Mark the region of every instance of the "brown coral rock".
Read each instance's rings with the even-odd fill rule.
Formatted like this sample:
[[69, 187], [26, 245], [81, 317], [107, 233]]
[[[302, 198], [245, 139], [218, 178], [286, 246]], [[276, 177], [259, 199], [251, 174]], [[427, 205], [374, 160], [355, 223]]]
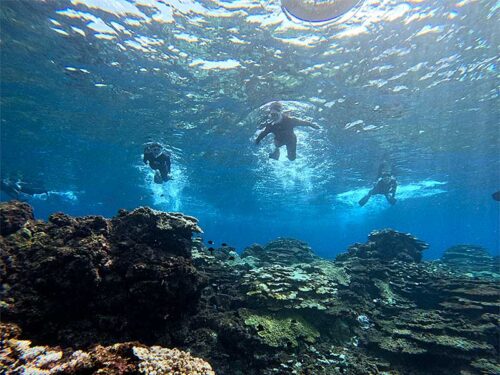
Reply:
[[[0, 274], [5, 292], [0, 307], [3, 320], [19, 323], [26, 334], [38, 342], [77, 347], [82, 347], [97, 342], [104, 344], [119, 341], [142, 340], [146, 342], [155, 341], [156, 332], [167, 331], [167, 326], [177, 324], [196, 309], [203, 279], [191, 262], [191, 231], [199, 231], [195, 219], [178, 213], [164, 213], [145, 208], [140, 208], [131, 212], [122, 211], [120, 215], [110, 220], [97, 216], [74, 218], [61, 213], [51, 215], [48, 222], [26, 220], [22, 229], [6, 237], [0, 237]], [[3, 205], [2, 214], [17, 211], [19, 206], [16, 202]]]
[[9, 235], [15, 232], [24, 226], [25, 223], [29, 220], [34, 220], [33, 209], [29, 204], [23, 202], [17, 201], [11, 201], [9, 202], [4, 202], [0, 203], [0, 235], [5, 236]]

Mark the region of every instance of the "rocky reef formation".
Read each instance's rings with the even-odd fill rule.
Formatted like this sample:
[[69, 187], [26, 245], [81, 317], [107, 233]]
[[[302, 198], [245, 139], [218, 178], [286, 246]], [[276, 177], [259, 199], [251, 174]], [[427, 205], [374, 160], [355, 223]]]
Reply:
[[106, 347], [99, 345], [94, 346], [85, 351], [81, 350], [63, 350], [59, 347], [33, 346], [30, 340], [19, 340], [20, 330], [16, 325], [0, 323], [0, 334], [2, 341], [0, 372], [7, 374], [98, 374], [120, 375], [124, 374], [165, 375], [177, 374], [194, 375], [215, 375], [214, 371], [206, 361], [192, 356], [188, 353], [175, 349], [162, 348], [158, 346], [148, 347], [136, 342], [121, 343]]
[[360, 272], [352, 268], [350, 273], [354, 285], [361, 288], [356, 305], [362, 310], [369, 323], [360, 338], [360, 344], [367, 349], [367, 353], [387, 361], [387, 369], [397, 369], [404, 373], [410, 369], [416, 373], [481, 373], [476, 359], [480, 358], [489, 366], [499, 368], [495, 357], [498, 353], [499, 332], [498, 317], [500, 288], [489, 280], [472, 280], [468, 281], [454, 277], [440, 270], [431, 268], [424, 264], [415, 264], [411, 266], [396, 262], [392, 262], [386, 267], [364, 264], [364, 270]]
[[500, 373], [499, 354], [500, 285], [490, 277], [469, 277], [453, 271], [450, 266], [442, 263], [421, 261], [423, 251], [429, 246], [412, 236], [389, 229], [370, 233], [367, 243], [355, 244], [333, 261], [321, 259], [303, 242], [281, 238], [264, 246], [252, 245], [239, 256], [233, 248], [207, 249], [201, 241], [191, 241], [192, 232], [200, 231], [194, 219], [180, 214], [156, 212], [147, 208], [121, 212], [110, 221], [100, 217], [72, 218], [62, 214], [53, 214], [48, 222], [34, 221], [29, 206], [11, 202], [0, 206], [1, 221], [14, 224], [1, 237], [2, 321], [20, 324], [23, 334], [12, 324], [1, 325], [4, 369], [12, 370], [16, 366], [30, 366], [44, 373], [66, 373], [155, 374], [170, 373], [235, 375], [308, 374], [489, 374]]
[[305, 242], [293, 239], [285, 238], [279, 238], [270, 242], [265, 247], [255, 244], [247, 248], [242, 252], [241, 257], [243, 259], [247, 258], [246, 261], [258, 266], [275, 265], [286, 265], [298, 263], [309, 263], [317, 259], [310, 246]]
[[497, 260], [489, 254], [487, 250], [479, 246], [471, 245], [457, 245], [446, 249], [440, 261], [451, 269], [461, 273], [468, 274], [472, 276], [492, 276], [500, 277], [500, 265]]
[[11, 234], [22, 228], [27, 221], [34, 219], [33, 210], [27, 203], [18, 201], [14, 201], [9, 204], [4, 204], [1, 206], [0, 225], [0, 233], [4, 236]]
[[357, 243], [349, 247], [348, 252], [336, 258], [340, 260], [351, 257], [369, 259], [378, 259], [385, 261], [399, 260], [405, 262], [421, 262], [423, 252], [430, 246], [424, 242], [419, 240], [410, 234], [401, 233], [391, 229], [383, 229], [385, 230], [371, 232], [368, 237], [368, 242], [364, 244]]
[[75, 218], [59, 213], [53, 214], [47, 223], [33, 220], [31, 208], [26, 205], [1, 203], [0, 210], [2, 218], [16, 212], [18, 219], [8, 218], [9, 222], [19, 222], [28, 218], [16, 232], [7, 231], [0, 236], [0, 265], [3, 293], [1, 312], [3, 320], [17, 323], [23, 328], [23, 332], [34, 341], [54, 345], [83, 347], [96, 342], [104, 344], [134, 340], [145, 342], [156, 342], [158, 335], [164, 335], [169, 325], [178, 325], [196, 309], [204, 280], [192, 263], [190, 257], [192, 232], [200, 231], [194, 219], [178, 214], [159, 213], [148, 208], [139, 208], [131, 212], [123, 211], [116, 217], [110, 220], [95, 216]]

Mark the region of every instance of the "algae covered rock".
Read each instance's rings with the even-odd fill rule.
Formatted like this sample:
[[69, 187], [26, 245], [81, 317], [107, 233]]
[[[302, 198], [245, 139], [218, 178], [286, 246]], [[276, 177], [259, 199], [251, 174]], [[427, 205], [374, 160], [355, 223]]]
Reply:
[[265, 314], [244, 310], [239, 312], [244, 319], [245, 324], [253, 329], [261, 339], [263, 343], [272, 347], [294, 348], [298, 346], [300, 341], [313, 344], [320, 335], [317, 329], [300, 316], [286, 313]]
[[8, 202], [0, 202], [0, 235], [5, 236], [9, 235], [17, 231], [24, 226], [25, 223], [29, 220], [33, 220], [34, 216], [32, 207], [28, 204], [24, 202], [16, 201], [12, 201]]
[[345, 260], [350, 257], [355, 257], [367, 259], [379, 259], [383, 261], [399, 260], [405, 262], [421, 262], [423, 251], [427, 249], [429, 245], [413, 236], [411, 234], [403, 233], [390, 229], [385, 229], [378, 231], [373, 231], [369, 234], [367, 243], [363, 244], [357, 243], [348, 248], [348, 253], [338, 255], [337, 260]]
[[[128, 341], [138, 339], [149, 341], [156, 335], [163, 335], [169, 325], [174, 325], [196, 310], [204, 279], [192, 264], [190, 256], [192, 231], [199, 231], [195, 219], [176, 213], [164, 213], [145, 208], [140, 208], [131, 212], [121, 211], [120, 215], [110, 220], [97, 216], [74, 218], [61, 213], [51, 215], [48, 222], [29, 220], [24, 223], [23, 229], [30, 232], [29, 237], [21, 230], [1, 238], [2, 246], [0, 250], [2, 285], [4, 292], [0, 307], [3, 320], [18, 323], [29, 337], [42, 342], [81, 347], [94, 342]], [[17, 203], [5, 205], [2, 215], [17, 209]]]
[[192, 233], [198, 233], [202, 232], [201, 228], [197, 225], [198, 219], [178, 213], [173, 213], [157, 211], [147, 207], [140, 207], [130, 212], [125, 210], [121, 210], [119, 215], [113, 218], [111, 222], [113, 229], [112, 238], [115, 243], [129, 245], [136, 243], [143, 244], [173, 255], [188, 257], [190, 256], [191, 240]]

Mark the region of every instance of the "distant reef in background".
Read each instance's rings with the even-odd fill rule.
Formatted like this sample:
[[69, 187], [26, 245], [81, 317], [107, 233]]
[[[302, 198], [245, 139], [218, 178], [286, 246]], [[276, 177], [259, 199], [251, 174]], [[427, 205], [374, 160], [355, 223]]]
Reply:
[[179, 213], [159, 212], [143, 206], [132, 211], [121, 210], [111, 219], [95, 216], [76, 218], [57, 212], [45, 222], [34, 219], [32, 208], [26, 203], [13, 201], [0, 204], [1, 345], [0, 372], [10, 374], [188, 374], [220, 375], [323, 374], [500, 374], [499, 353], [500, 331], [499, 325], [500, 293], [498, 260], [476, 245], [459, 245], [448, 249], [440, 261], [422, 261], [422, 255], [428, 245], [409, 234], [387, 229], [371, 232], [366, 243], [356, 243], [333, 261], [319, 258], [305, 242], [281, 237], [264, 246], [254, 244], [238, 255], [232, 247], [208, 248], [192, 234], [201, 232], [196, 219]]

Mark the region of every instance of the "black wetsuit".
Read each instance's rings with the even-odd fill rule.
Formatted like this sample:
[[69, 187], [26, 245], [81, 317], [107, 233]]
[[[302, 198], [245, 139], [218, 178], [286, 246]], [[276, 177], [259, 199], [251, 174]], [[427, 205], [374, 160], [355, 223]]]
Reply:
[[380, 194], [385, 196], [388, 202], [393, 206], [396, 202], [395, 194], [397, 187], [397, 183], [396, 179], [392, 176], [388, 178], [380, 177], [375, 184], [373, 188], [369, 191], [367, 195], [358, 202], [360, 206], [364, 206], [368, 201], [371, 196], [374, 195]]
[[389, 201], [389, 197], [392, 197], [394, 200], [395, 193], [397, 188], [397, 184], [396, 179], [392, 176], [391, 175], [390, 179], [379, 178], [376, 183], [374, 187], [370, 190], [370, 194], [372, 195], [379, 194], [385, 195]]
[[162, 150], [160, 154], [156, 156], [154, 153], [147, 149], [144, 152], [143, 160], [145, 164], [149, 162], [150, 167], [154, 170], [159, 172], [161, 176], [162, 181], [165, 182], [171, 179], [169, 175], [171, 171], [171, 156], [166, 150]]
[[285, 145], [287, 149], [287, 158], [292, 161], [296, 159], [296, 151], [297, 139], [293, 129], [298, 126], [306, 126], [314, 128], [318, 128], [318, 126], [310, 122], [282, 115], [282, 119], [278, 122], [267, 125], [264, 129], [258, 136], [255, 142], [259, 144], [262, 139], [271, 133], [274, 134], [274, 143], [277, 149], [272, 153], [270, 154], [270, 158], [279, 159], [279, 147]]

